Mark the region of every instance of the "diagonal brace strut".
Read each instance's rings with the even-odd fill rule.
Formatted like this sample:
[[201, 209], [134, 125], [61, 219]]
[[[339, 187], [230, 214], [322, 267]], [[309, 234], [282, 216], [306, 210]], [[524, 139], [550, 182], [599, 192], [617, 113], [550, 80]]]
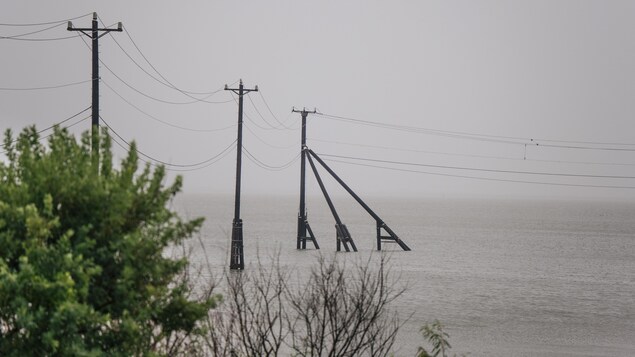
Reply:
[[[406, 243], [402, 241], [374, 211], [336, 174], [317, 154], [310, 149], [307, 148], [308, 158], [317, 177], [317, 172], [311, 159], [311, 156], [315, 158], [320, 164], [364, 209], [376, 220], [377, 232], [377, 250], [381, 250], [381, 246], [382, 242], [387, 243], [396, 243], [405, 251], [409, 251], [411, 250]], [[383, 235], [382, 230], [387, 234], [388, 235]]]

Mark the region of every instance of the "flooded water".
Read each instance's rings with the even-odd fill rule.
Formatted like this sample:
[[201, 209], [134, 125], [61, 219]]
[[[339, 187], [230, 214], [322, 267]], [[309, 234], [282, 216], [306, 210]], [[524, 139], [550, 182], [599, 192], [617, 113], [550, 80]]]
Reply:
[[[396, 306], [402, 318], [411, 317], [402, 328], [395, 349], [395, 356], [413, 356], [420, 345], [425, 345], [418, 329], [425, 323], [438, 318], [447, 328], [454, 353], [468, 353], [472, 356], [635, 356], [635, 203], [522, 201], [447, 200], [393, 200], [383, 198], [366, 201], [413, 250], [404, 253], [394, 244], [385, 246], [391, 253], [391, 266], [409, 287]], [[301, 251], [296, 250], [297, 197], [245, 197], [242, 204], [246, 270], [258, 257], [280, 252], [281, 263], [299, 271], [308, 271], [319, 254], [333, 254], [335, 250], [334, 221], [321, 197], [309, 197], [309, 221], [322, 249]], [[228, 252], [233, 214], [233, 197], [206, 195], [181, 195], [173, 205], [188, 218], [206, 217], [201, 237], [206, 249], [195, 251], [194, 260], [207, 259], [219, 275], [228, 265]], [[352, 260], [368, 257], [375, 247], [375, 223], [351, 198], [334, 198], [339, 214], [351, 233], [360, 252], [338, 254]]]

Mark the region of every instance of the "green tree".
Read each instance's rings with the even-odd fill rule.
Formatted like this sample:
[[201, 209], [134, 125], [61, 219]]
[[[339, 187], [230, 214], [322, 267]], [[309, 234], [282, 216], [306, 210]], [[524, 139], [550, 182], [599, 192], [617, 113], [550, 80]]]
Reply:
[[215, 305], [215, 298], [211, 293], [194, 298], [190, 284], [179, 278], [188, 270], [187, 258], [168, 258], [164, 251], [197, 233], [203, 219], [184, 221], [166, 206], [181, 187], [183, 181], [178, 176], [172, 185], [164, 187], [165, 169], [159, 166], [153, 170], [148, 164], [140, 170], [134, 144], [117, 169], [113, 165], [110, 139], [105, 131], [101, 133], [99, 161], [92, 160], [89, 134], [84, 134], [80, 143], [64, 129], [56, 128], [44, 146], [34, 127], [28, 127], [14, 141], [10, 131], [5, 133], [4, 147], [6, 158], [0, 165], [0, 356], [96, 356], [171, 355], [191, 352], [193, 337], [202, 333], [199, 323]]
[[419, 347], [417, 357], [447, 357], [448, 350], [450, 350], [451, 346], [448, 341], [449, 335], [444, 330], [444, 326], [437, 319], [433, 323], [424, 325], [420, 330], [423, 336], [432, 346], [432, 349], [429, 353], [424, 347]]

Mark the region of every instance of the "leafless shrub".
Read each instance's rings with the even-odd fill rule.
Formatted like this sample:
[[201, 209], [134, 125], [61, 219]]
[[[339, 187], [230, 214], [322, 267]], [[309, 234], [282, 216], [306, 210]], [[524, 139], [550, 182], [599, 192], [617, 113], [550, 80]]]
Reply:
[[293, 339], [292, 348], [298, 356], [384, 356], [388, 354], [394, 343], [400, 325], [397, 317], [392, 312], [390, 304], [405, 291], [398, 286], [396, 281], [390, 281], [391, 273], [386, 267], [386, 257], [381, 255], [378, 267], [371, 266], [372, 257], [365, 263], [358, 264], [351, 269], [335, 259], [327, 262], [322, 256], [318, 261], [318, 265], [313, 269], [306, 285], [306, 289], [290, 292], [289, 300], [292, 307], [294, 318], [291, 330]]
[[259, 261], [257, 267], [243, 272], [233, 272], [226, 275], [225, 302], [211, 312], [208, 322], [207, 346], [209, 354], [216, 356], [270, 356], [287, 355], [310, 356], [387, 356], [394, 343], [400, 324], [390, 305], [404, 290], [386, 266], [387, 259], [383, 254], [375, 266], [372, 256], [366, 261], [349, 268], [335, 258], [330, 260], [320, 257], [308, 277], [295, 286], [289, 284], [289, 274], [279, 263], [277, 259], [269, 266], [265, 266]]

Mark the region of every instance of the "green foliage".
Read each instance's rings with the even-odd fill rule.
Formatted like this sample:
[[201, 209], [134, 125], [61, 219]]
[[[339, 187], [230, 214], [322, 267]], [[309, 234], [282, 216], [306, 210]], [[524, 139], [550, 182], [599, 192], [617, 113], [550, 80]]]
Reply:
[[451, 347], [448, 341], [449, 335], [443, 330], [444, 326], [436, 319], [432, 324], [426, 324], [420, 330], [423, 336], [432, 346], [432, 350], [429, 353], [424, 347], [419, 347], [417, 357], [447, 357], [447, 352]]
[[190, 237], [201, 227], [202, 219], [184, 221], [166, 207], [170, 199], [180, 190], [182, 182], [179, 176], [171, 186], [164, 187], [165, 171], [161, 166], [151, 171], [149, 164], [139, 171], [136, 151], [134, 146], [117, 170], [112, 163], [111, 142], [106, 132], [100, 134], [100, 155], [97, 161], [90, 151], [90, 139], [86, 133], [79, 144], [66, 130], [56, 128], [46, 146], [42, 144], [34, 127], [28, 127], [14, 141], [9, 130], [5, 136], [6, 162], [0, 162], [0, 356], [52, 355], [101, 356], [163, 355], [171, 342], [177, 334], [181, 336], [199, 332], [198, 323], [215, 304], [214, 298], [192, 300], [190, 286], [178, 278], [187, 268], [187, 259], [171, 259], [164, 256], [165, 249]]

